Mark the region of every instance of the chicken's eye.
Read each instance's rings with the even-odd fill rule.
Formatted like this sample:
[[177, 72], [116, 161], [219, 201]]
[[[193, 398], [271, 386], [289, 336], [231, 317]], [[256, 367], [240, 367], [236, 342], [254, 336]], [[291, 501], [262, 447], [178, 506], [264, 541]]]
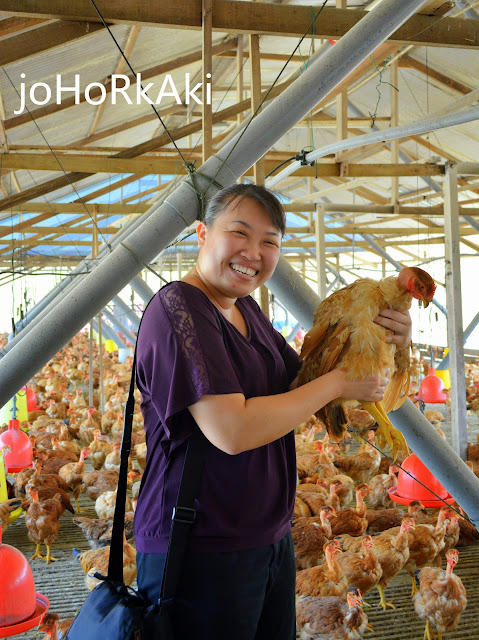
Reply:
[[424, 290], [425, 287], [423, 286], [425, 285], [421, 285], [420, 288], [422, 290]]

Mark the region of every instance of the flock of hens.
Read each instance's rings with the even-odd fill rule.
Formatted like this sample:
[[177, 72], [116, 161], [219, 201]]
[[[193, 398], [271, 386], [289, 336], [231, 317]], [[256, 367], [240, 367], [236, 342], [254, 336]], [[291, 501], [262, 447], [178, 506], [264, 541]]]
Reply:
[[[398, 466], [408, 452], [383, 419], [383, 408], [350, 404], [322, 412], [296, 428], [298, 483], [292, 528], [297, 569], [297, 626], [300, 639], [325, 640], [359, 640], [370, 628], [364, 608], [366, 595], [377, 587], [383, 611], [396, 608], [385, 593], [390, 581], [403, 570], [411, 576], [413, 606], [417, 614], [426, 621], [424, 640], [441, 639], [443, 633], [455, 628], [466, 605], [466, 590], [453, 569], [458, 560], [457, 548], [477, 542], [479, 535], [457, 503], [432, 512], [416, 500], [403, 510], [390, 501], [388, 490], [397, 484]], [[30, 381], [29, 386], [35, 391], [40, 410], [28, 413], [28, 422], [20, 425], [27, 430], [33, 447], [34, 466], [9, 477], [9, 500], [0, 505], [1, 527], [7, 529], [9, 513], [22, 505], [26, 516], [11, 526], [27, 527], [29, 539], [37, 546], [33, 556], [50, 564], [65, 509], [74, 514], [73, 521], [82, 530], [91, 549], [73, 551], [85, 575], [85, 586], [91, 590], [97, 585], [94, 572], [107, 573], [119, 465], [124, 406], [133, 362], [118, 363], [116, 354], [102, 353], [104, 378], [103, 383], [105, 405], [103, 415], [99, 410], [100, 366], [89, 367], [87, 334], [81, 332]], [[139, 406], [140, 393], [136, 390], [137, 410], [134, 416], [123, 551], [124, 581], [131, 585], [136, 577], [133, 516], [146, 456], [145, 436]], [[387, 399], [391, 407], [406, 393], [404, 371], [395, 376], [395, 368], [404, 366], [404, 356], [398, 358], [391, 347], [381, 354], [395, 384]], [[351, 331], [343, 331], [343, 339], [331, 358], [331, 346], [324, 343], [325, 333], [332, 333], [333, 347], [340, 332], [332, 321], [313, 338], [328, 355], [333, 364], [346, 360], [345, 349], [351, 346]], [[72, 620], [60, 621], [55, 613], [47, 613], [40, 627], [51, 640], [63, 638]], [[479, 410], [479, 365], [467, 365], [469, 407]], [[426, 305], [434, 291], [414, 296], [414, 287], [419, 286], [409, 271], [400, 303], [407, 309], [412, 297], [421, 297]], [[83, 492], [94, 503], [97, 519], [82, 517], [78, 500]], [[308, 368], [303, 362], [303, 383], [326, 370], [323, 362]], [[366, 435], [356, 452], [350, 455], [351, 437], [346, 427]], [[469, 446], [470, 466], [479, 477], [479, 444]], [[88, 406], [83, 390], [91, 374], [95, 391], [92, 406]], [[440, 433], [441, 412], [425, 412]], [[394, 462], [371, 444], [389, 444]], [[422, 364], [416, 356], [412, 361], [411, 373], [416, 379]], [[311, 337], [307, 354], [302, 353], [303, 361], [311, 355]], [[99, 363], [99, 353], [95, 344], [94, 362]], [[370, 310], [371, 319], [378, 313], [373, 304]], [[384, 330], [380, 328], [379, 339], [383, 341]], [[379, 438], [372, 427], [380, 428]]]

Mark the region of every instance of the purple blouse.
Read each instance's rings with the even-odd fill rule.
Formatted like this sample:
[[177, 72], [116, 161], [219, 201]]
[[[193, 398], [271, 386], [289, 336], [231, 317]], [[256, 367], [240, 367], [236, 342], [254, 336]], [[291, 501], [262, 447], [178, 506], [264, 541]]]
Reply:
[[[207, 296], [195, 286], [181, 282], [174, 282], [160, 289], [145, 311], [137, 344], [137, 378], [142, 397], [141, 409], [146, 430], [147, 458], [135, 515], [135, 535], [138, 552], [166, 552], [173, 508], [176, 502], [188, 438], [197, 425], [187, 409], [204, 395], [242, 393], [247, 398], [284, 393], [299, 370], [298, 355], [274, 328], [251, 297], [239, 298], [236, 303], [246, 322], [249, 334], [247, 339], [214, 308]], [[280, 540], [289, 530], [295, 495], [296, 469], [294, 434], [290, 433], [272, 443], [234, 456], [226, 454], [210, 443], [207, 447], [205, 465], [196, 503], [197, 517], [193, 530], [191, 548], [202, 551], [234, 551], [264, 546]]]

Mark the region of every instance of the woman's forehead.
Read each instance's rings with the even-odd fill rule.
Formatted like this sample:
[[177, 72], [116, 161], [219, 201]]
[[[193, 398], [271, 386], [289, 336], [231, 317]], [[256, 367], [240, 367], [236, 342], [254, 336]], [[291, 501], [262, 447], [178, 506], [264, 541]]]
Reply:
[[241, 224], [251, 228], [260, 226], [266, 228], [268, 226], [275, 235], [281, 235], [280, 231], [274, 224], [268, 212], [262, 204], [250, 198], [244, 197], [237, 197], [228, 204], [219, 216], [224, 222]]

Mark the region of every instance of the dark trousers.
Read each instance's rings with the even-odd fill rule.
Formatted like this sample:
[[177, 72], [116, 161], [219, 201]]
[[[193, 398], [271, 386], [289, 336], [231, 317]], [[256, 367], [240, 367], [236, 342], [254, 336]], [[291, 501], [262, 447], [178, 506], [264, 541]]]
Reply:
[[[186, 554], [183, 570], [171, 615], [175, 635], [173, 640], [225, 640], [295, 640], [295, 561], [291, 533], [279, 542], [262, 548], [236, 552], [190, 552]], [[137, 553], [137, 579], [139, 590], [153, 603], [158, 601], [166, 554]]]

